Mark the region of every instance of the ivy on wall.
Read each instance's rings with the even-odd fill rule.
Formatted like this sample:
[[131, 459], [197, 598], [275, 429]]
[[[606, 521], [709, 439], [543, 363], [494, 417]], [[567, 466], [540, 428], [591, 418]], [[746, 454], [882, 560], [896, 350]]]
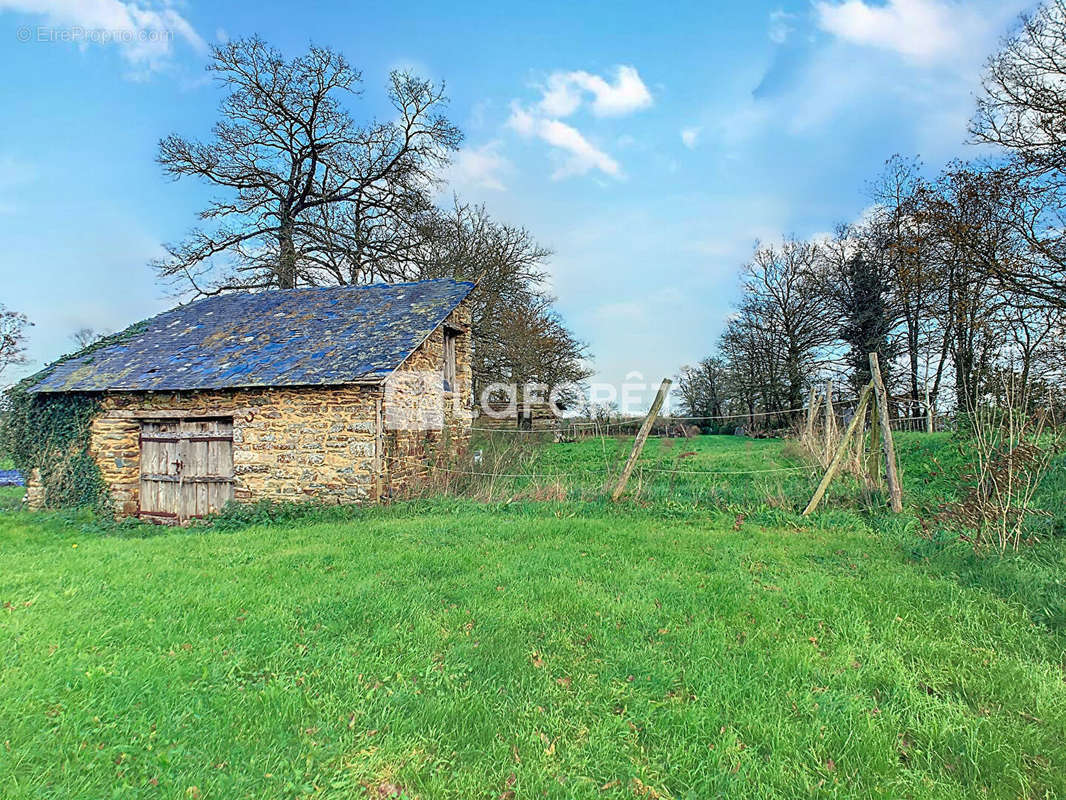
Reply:
[[108, 493], [98, 467], [88, 452], [91, 421], [100, 408], [100, 397], [83, 394], [32, 394], [27, 390], [33, 385], [29, 378], [7, 391], [5, 412], [0, 420], [0, 442], [18, 470], [28, 479], [32, 469], [38, 467], [45, 492], [45, 506], [51, 508], [91, 506], [100, 510], [107, 510]]
[[[16, 468], [28, 479], [33, 468], [39, 469], [44, 490], [46, 507], [55, 508], [90, 506], [105, 513], [110, 511], [110, 496], [98, 467], [89, 452], [91, 422], [101, 409], [101, 397], [96, 394], [74, 393], [33, 393], [29, 390], [46, 377], [55, 366], [54, 364], [23, 380], [5, 393], [3, 412], [0, 416], [0, 450], [11, 458]], [[72, 358], [89, 357], [97, 350], [123, 340], [143, 328], [143, 323], [137, 323], [124, 331], [105, 337], [55, 364]]]

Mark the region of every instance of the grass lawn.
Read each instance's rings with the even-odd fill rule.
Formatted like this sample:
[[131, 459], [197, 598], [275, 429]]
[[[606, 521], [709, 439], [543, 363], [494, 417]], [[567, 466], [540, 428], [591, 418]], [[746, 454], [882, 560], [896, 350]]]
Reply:
[[[419, 501], [366, 511], [348, 520], [243, 526], [232, 529], [103, 529], [80, 514], [0, 513], [0, 796], [5, 798], [218, 797], [612, 798], [801, 797], [1066, 797], [1066, 540], [1055, 539], [1005, 559], [976, 558], [960, 545], [922, 532], [914, 514], [891, 518], [838, 507], [805, 521], [794, 513], [811, 478], [782, 473], [780, 487], [750, 476], [747, 490], [722, 476], [714, 504], [677, 500], [650, 481], [637, 502], [616, 508], [597, 501], [482, 505], [460, 500]], [[943, 436], [902, 440], [909, 497], [918, 509], [948, 492], [945, 473], [958, 455]], [[683, 461], [721, 469], [728, 463], [789, 463], [779, 443], [707, 438]], [[592, 463], [580, 443], [544, 455], [572, 468]], [[649, 453], [646, 465], [676, 458], [668, 450]], [[1051, 483], [1049, 504], [1062, 496], [1060, 481]]]
[[[628, 486], [629, 496], [641, 503], [663, 503], [678, 507], [749, 507], [753, 501], [768, 498], [781, 507], [791, 506], [790, 495], [809, 497], [820, 475], [800, 454], [778, 440], [762, 440], [720, 436], [703, 436], [690, 439], [649, 439]], [[560, 490], [568, 498], [596, 499], [604, 494], [605, 487], [612, 488], [632, 445], [632, 437], [592, 438], [564, 444], [549, 444], [550, 435], [494, 434], [474, 445], [483, 452], [484, 462], [478, 471], [503, 473], [497, 480], [477, 479], [474, 493], [483, 494], [490, 489], [491, 499], [539, 497], [546, 485]], [[515, 450], [512, 446], [515, 441], [529, 446]]]

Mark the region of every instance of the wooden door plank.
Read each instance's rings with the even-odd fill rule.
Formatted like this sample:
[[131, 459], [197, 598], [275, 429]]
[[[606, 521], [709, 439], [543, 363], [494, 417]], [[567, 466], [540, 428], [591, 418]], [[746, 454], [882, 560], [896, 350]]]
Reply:
[[184, 419], [174, 418], [158, 420], [143, 420], [141, 427], [141, 511], [146, 514], [176, 518], [181, 521], [219, 511], [233, 496], [232, 419]]
[[222, 443], [216, 441], [207, 442], [207, 460], [206, 469], [208, 474], [214, 475], [218, 475], [218, 453]]
[[232, 441], [228, 444], [224, 443], [221, 445], [218, 456], [218, 470], [216, 474], [223, 476], [230, 477], [234, 476], [233, 450]]
[[[216, 474], [229, 478], [228, 482], [216, 485], [217, 496], [216, 501], [219, 511], [232, 500], [234, 495], [234, 483], [233, 444], [232, 439], [217, 444], [217, 455]], [[232, 421], [221, 426], [232, 437]]]

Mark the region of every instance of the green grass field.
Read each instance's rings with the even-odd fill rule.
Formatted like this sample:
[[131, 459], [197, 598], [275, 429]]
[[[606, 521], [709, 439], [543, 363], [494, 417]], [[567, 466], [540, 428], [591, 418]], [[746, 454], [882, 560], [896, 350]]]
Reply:
[[0, 792], [5, 798], [523, 798], [1066, 797], [1066, 539], [1060, 538], [1065, 490], [1061, 466], [1042, 494], [1047, 540], [1004, 558], [980, 557], [930, 524], [932, 512], [950, 495], [962, 453], [947, 436], [900, 437], [909, 512], [896, 518], [875, 510], [847, 481], [834, 489], [831, 506], [808, 520], [797, 516], [818, 476], [799, 471], [710, 476], [649, 471], [774, 469], [799, 463], [780, 442], [715, 437], [652, 444], [630, 501], [615, 507], [601, 500], [602, 464], [617, 464], [626, 443], [583, 442], [540, 449], [525, 465], [539, 474], [566, 475], [566, 501], [530, 502], [531, 479], [509, 478], [513, 502], [478, 503], [449, 497], [276, 523], [177, 529], [101, 525], [84, 513], [0, 513]]

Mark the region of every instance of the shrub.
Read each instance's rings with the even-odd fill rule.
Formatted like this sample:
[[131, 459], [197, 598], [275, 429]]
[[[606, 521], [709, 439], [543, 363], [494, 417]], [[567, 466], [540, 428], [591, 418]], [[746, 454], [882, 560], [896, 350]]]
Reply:
[[330, 504], [314, 502], [273, 502], [269, 500], [261, 500], [254, 503], [231, 502], [219, 513], [206, 518], [196, 524], [221, 530], [238, 530], [254, 525], [285, 524], [348, 521], [359, 518], [366, 512], [359, 506], [354, 504]]
[[946, 506], [945, 520], [966, 529], [961, 538], [971, 542], [976, 550], [992, 548], [1001, 553], [1009, 549], [1017, 550], [1033, 515], [1051, 518], [1049, 513], [1035, 506], [1033, 500], [1056, 455], [1063, 447], [1062, 435], [1047, 429], [1043, 413], [1032, 414], [1014, 402], [1015, 395], [1008, 390], [1003, 405], [978, 407], [964, 418], [956, 435], [967, 437], [972, 457], [970, 472], [964, 476], [963, 498]]

